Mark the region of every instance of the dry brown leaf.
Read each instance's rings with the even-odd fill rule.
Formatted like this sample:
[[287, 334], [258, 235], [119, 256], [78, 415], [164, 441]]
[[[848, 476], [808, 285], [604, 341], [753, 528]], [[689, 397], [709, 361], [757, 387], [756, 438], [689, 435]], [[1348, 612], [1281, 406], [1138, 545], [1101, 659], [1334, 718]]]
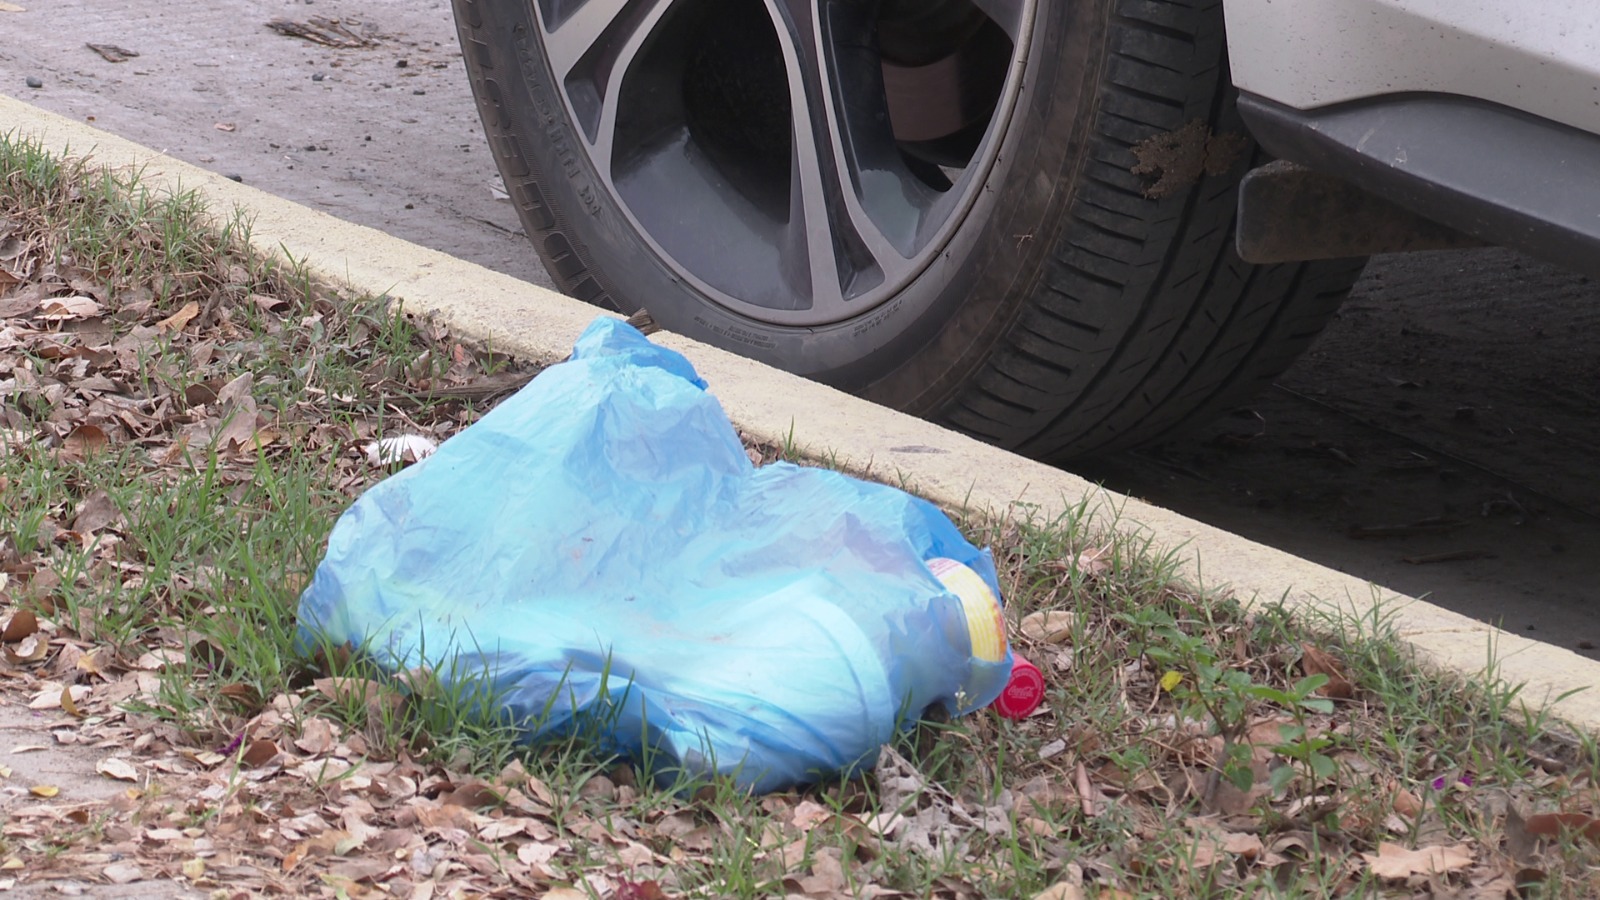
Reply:
[[468, 808], [457, 804], [445, 804], [435, 807], [417, 803], [411, 808], [417, 820], [424, 828], [453, 828], [470, 829], [480, 817]]
[[121, 512], [106, 490], [98, 489], [89, 494], [76, 508], [72, 524], [72, 530], [84, 534], [92, 534], [122, 518]]
[[188, 407], [198, 407], [213, 403], [217, 400], [217, 393], [221, 386], [220, 382], [214, 379], [206, 382], [198, 382], [188, 385], [184, 390], [182, 394], [184, 405]]
[[1039, 775], [1022, 784], [1016, 791], [1037, 811], [1049, 814], [1056, 814], [1068, 807], [1077, 805], [1079, 801], [1076, 791], [1048, 775]]
[[336, 726], [326, 718], [314, 717], [306, 720], [302, 727], [301, 736], [293, 743], [301, 750], [314, 756], [326, 753], [334, 747], [337, 741]]
[[102, 312], [102, 306], [92, 298], [87, 296], [78, 295], [76, 296], [51, 298], [44, 301], [36, 318], [45, 321], [62, 321], [98, 317]]
[[586, 799], [608, 802], [615, 799], [617, 792], [617, 786], [609, 777], [597, 774], [585, 780], [579, 788], [579, 796]]
[[1264, 856], [1265, 848], [1259, 836], [1246, 832], [1229, 831], [1216, 817], [1189, 817], [1183, 822], [1196, 836], [1194, 865], [1202, 867], [1229, 860], [1228, 854], [1252, 861]]
[[548, 862], [561, 852], [562, 848], [560, 844], [552, 842], [537, 842], [522, 843], [517, 849], [516, 854], [519, 861], [528, 866], [541, 865]]
[[568, 887], [557, 887], [549, 890], [542, 895], [541, 900], [589, 900], [590, 896], [589, 892]]
[[4, 651], [5, 658], [15, 664], [31, 663], [42, 661], [48, 654], [49, 645], [47, 636], [41, 633], [28, 636], [13, 646], [5, 646]]
[[115, 757], [109, 757], [99, 761], [96, 766], [96, 772], [112, 779], [133, 782], [138, 781], [139, 775], [134, 765], [126, 760]]
[[1515, 802], [1506, 802], [1504, 810], [1504, 818], [1502, 823], [1505, 840], [1504, 847], [1508, 855], [1519, 862], [1526, 863], [1532, 862], [1539, 848], [1539, 838], [1528, 832]]
[[99, 426], [91, 424], [82, 424], [73, 428], [62, 440], [61, 452], [63, 456], [73, 459], [84, 459], [104, 449], [111, 442], [108, 433]]
[[287, 305], [287, 301], [277, 297], [255, 293], [251, 293], [248, 298], [250, 302], [263, 311], [271, 311]]
[[52, 785], [36, 785], [29, 788], [29, 792], [35, 796], [48, 799], [57, 796], [60, 792], [59, 787]]
[[1518, 889], [1518, 883], [1531, 884], [1544, 881], [1542, 873], [1526, 878], [1516, 878], [1506, 875], [1499, 875], [1488, 881], [1480, 884], [1471, 884], [1465, 887], [1462, 892], [1452, 895], [1460, 900], [1516, 900], [1525, 894]]
[[1056, 610], [1034, 612], [1024, 617], [1020, 624], [1022, 634], [1038, 642], [1053, 644], [1069, 641], [1072, 637], [1075, 620], [1074, 613]]
[[349, 677], [332, 677], [317, 679], [313, 683], [313, 688], [320, 694], [329, 699], [341, 702], [349, 698], [360, 697], [364, 702], [369, 704], [391, 692], [384, 684], [368, 679]]
[[[228, 659], [225, 651], [220, 644], [208, 637], [198, 637], [189, 647], [186, 655], [189, 659], [218, 674], [226, 674], [232, 670], [232, 664]], [[177, 651], [169, 651], [169, 663], [175, 663], [182, 658]]]
[[543, 804], [548, 807], [556, 806], [556, 799], [554, 794], [544, 782], [535, 776], [529, 776], [525, 784], [528, 791]]
[[310, 850], [309, 842], [300, 842], [286, 853], [280, 863], [280, 868], [283, 873], [288, 874], [302, 862]]
[[486, 842], [501, 842], [511, 837], [527, 833], [529, 825], [534, 824], [534, 819], [514, 816], [501, 819], [494, 819], [487, 822], [478, 830], [478, 836]]
[[[1253, 722], [1244, 736], [1244, 742], [1252, 747], [1255, 761], [1260, 762], [1270, 762], [1276, 754], [1273, 749], [1284, 744], [1286, 730], [1296, 728], [1296, 723], [1292, 717], [1285, 715], [1275, 715], [1262, 718]], [[1321, 734], [1321, 730], [1313, 724], [1310, 728], [1313, 737]]]
[[664, 837], [677, 838], [691, 833], [698, 827], [698, 823], [691, 812], [679, 811], [665, 816], [655, 824], [656, 831]]
[[844, 837], [854, 845], [856, 858], [865, 861], [874, 860], [882, 854], [883, 847], [878, 833], [858, 818], [850, 816], [835, 816], [833, 820], [837, 822]]
[[157, 322], [156, 327], [161, 333], [171, 333], [180, 332], [194, 319], [200, 314], [200, 305], [196, 302], [190, 301], [173, 314]]
[[482, 781], [474, 780], [460, 785], [439, 798], [443, 804], [474, 809], [487, 806], [499, 806], [502, 801], [502, 795], [492, 786]]
[[1252, 860], [1262, 855], [1264, 851], [1263, 843], [1258, 835], [1242, 832], [1229, 832], [1222, 839], [1220, 845], [1223, 850], [1242, 857], [1248, 860]]
[[64, 686], [58, 683], [48, 683], [29, 700], [28, 709], [41, 710], [62, 708], [64, 699], [72, 703], [75, 709], [76, 704], [90, 693], [90, 687], [79, 685]]
[[1344, 673], [1343, 667], [1333, 655], [1311, 644], [1301, 644], [1302, 654], [1301, 662], [1304, 673], [1308, 676], [1320, 674], [1328, 677], [1328, 682], [1318, 689], [1317, 693], [1334, 699], [1351, 699], [1354, 694], [1354, 687]]
[[131, 668], [144, 671], [158, 671], [164, 666], [183, 662], [185, 655], [181, 651], [170, 649], [159, 649], [158, 651], [142, 653], [132, 664]]
[[1410, 850], [1400, 845], [1384, 842], [1379, 845], [1378, 852], [1361, 854], [1375, 876], [1390, 880], [1403, 880], [1416, 875], [1443, 874], [1470, 866], [1474, 858], [1471, 846], [1465, 843], [1448, 846], [1434, 846]]
[[1078, 554], [1075, 561], [1075, 567], [1084, 576], [1090, 578], [1097, 578], [1110, 571], [1111, 565], [1112, 549], [1109, 544], [1101, 547], [1084, 551]]
[[811, 874], [796, 880], [801, 892], [810, 895], [830, 896], [846, 892], [849, 881], [843, 867], [841, 851], [833, 847], [825, 847], [814, 852], [811, 864]]
[[1395, 812], [1409, 818], [1414, 818], [1422, 812], [1422, 801], [1416, 794], [1406, 788], [1396, 788], [1393, 799], [1392, 807]]
[[1564, 831], [1580, 835], [1591, 840], [1600, 840], [1600, 819], [1579, 813], [1542, 813], [1528, 816], [1523, 822], [1523, 827], [1527, 833], [1540, 837], [1559, 837]]
[[33, 635], [38, 631], [39, 625], [36, 615], [30, 610], [18, 610], [11, 615], [0, 629], [0, 641], [9, 642], [16, 642]]
[[652, 864], [655, 860], [655, 855], [647, 846], [635, 841], [628, 841], [616, 850], [616, 860], [630, 871]]
[[77, 670], [87, 675], [106, 678], [105, 661], [111, 653], [103, 648], [97, 648], [79, 656], [74, 665]]
[[[0, 319], [17, 317], [27, 315], [37, 308], [42, 298], [27, 296], [21, 297], [11, 297], [0, 299]], [[4, 267], [0, 265], [0, 271], [4, 271]]]
[[242, 401], [225, 411], [222, 426], [215, 434], [215, 441], [218, 449], [224, 451], [241, 451], [254, 449], [258, 443], [263, 445], [270, 443], [270, 439], [258, 440], [257, 430], [258, 426], [256, 405], [253, 398], [246, 397]]
[[[63, 686], [60, 693], [58, 705], [67, 713], [75, 717], [82, 718], [85, 714], [79, 709], [74, 696], [74, 686]], [[87, 688], [82, 692], [87, 695]]]
[[[374, 881], [394, 867], [393, 861], [377, 858], [353, 858], [333, 865], [329, 868], [326, 876], [332, 883], [344, 888], [342, 895], [351, 897], [368, 896], [360, 883]], [[471, 864], [474, 858], [469, 856], [462, 860]], [[484, 868], [474, 865], [481, 873]]]
[[832, 812], [814, 801], [806, 800], [798, 804], [794, 809], [790, 819], [790, 824], [803, 833], [807, 833], [833, 816]]
[[1019, 816], [1016, 821], [1017, 830], [1037, 837], [1046, 838], [1052, 837], [1059, 831], [1058, 827], [1044, 820], [1030, 816]]
[[236, 682], [222, 685], [218, 688], [218, 692], [221, 696], [238, 703], [245, 708], [252, 709], [259, 707], [262, 699], [257, 689], [251, 685]]
[[229, 381], [216, 391], [216, 402], [224, 406], [235, 406], [250, 398], [254, 379], [253, 373], [245, 372]]
[[278, 756], [281, 751], [273, 740], [262, 738], [251, 742], [241, 755], [241, 763], [250, 768], [259, 768], [266, 765], [272, 760]]
[[1091, 818], [1095, 817], [1098, 811], [1095, 799], [1097, 792], [1091, 784], [1085, 764], [1080, 760], [1076, 766], [1076, 784], [1080, 808], [1084, 816]]
[[637, 882], [623, 880], [618, 882], [613, 896], [614, 900], [669, 900], [668, 896], [663, 891], [658, 882], [652, 880]]
[[1271, 791], [1269, 780], [1271, 772], [1268, 763], [1260, 759], [1256, 759], [1251, 762], [1252, 779], [1250, 789], [1240, 790], [1229, 779], [1221, 779], [1217, 784], [1209, 811], [1226, 815], [1248, 815], [1259, 801]]
[[119, 862], [106, 866], [101, 872], [112, 884], [127, 884], [142, 880], [144, 875], [141, 869], [135, 864], [124, 862]]

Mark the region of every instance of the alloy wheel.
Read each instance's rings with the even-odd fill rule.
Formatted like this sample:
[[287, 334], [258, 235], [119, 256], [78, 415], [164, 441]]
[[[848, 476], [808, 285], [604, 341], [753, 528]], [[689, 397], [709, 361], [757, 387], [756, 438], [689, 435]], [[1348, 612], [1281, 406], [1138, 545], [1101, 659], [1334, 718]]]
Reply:
[[579, 136], [576, 147], [561, 148], [565, 165], [575, 165], [574, 153], [583, 153], [619, 209], [672, 273], [730, 311], [766, 324], [817, 327], [860, 316], [890, 299], [936, 258], [978, 196], [996, 159], [1023, 78], [1036, 0], [534, 0], [544, 53]]

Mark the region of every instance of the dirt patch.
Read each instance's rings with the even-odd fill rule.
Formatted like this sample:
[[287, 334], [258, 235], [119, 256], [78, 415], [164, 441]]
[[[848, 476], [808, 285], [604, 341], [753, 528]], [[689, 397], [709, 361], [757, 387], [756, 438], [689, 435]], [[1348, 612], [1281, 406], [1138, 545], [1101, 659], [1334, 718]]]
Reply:
[[0, 783], [0, 815], [12, 816], [19, 807], [35, 801], [37, 795], [30, 792], [40, 790], [68, 803], [109, 800], [127, 787], [95, 773], [95, 766], [105, 754], [90, 746], [59, 742], [55, 728], [65, 726], [64, 735], [76, 730], [72, 723], [62, 721], [59, 708], [54, 713], [7, 705], [0, 707], [0, 735], [4, 735], [0, 753], [0, 764], [11, 774]]
[[1139, 162], [1130, 170], [1132, 174], [1156, 176], [1156, 180], [1143, 191], [1146, 198], [1159, 199], [1195, 183], [1203, 175], [1221, 176], [1237, 163], [1250, 144], [1243, 135], [1235, 133], [1212, 134], [1205, 121], [1196, 119], [1177, 130], [1153, 136], [1133, 146], [1130, 150]]
[[[100, 762], [116, 751], [76, 742], [77, 723], [64, 720], [59, 711], [36, 711], [12, 705], [0, 705], [0, 771], [10, 771], [0, 782], [0, 817], [9, 820], [38, 809], [39, 797], [33, 790], [54, 791], [53, 804], [67, 811], [79, 805], [95, 808], [124, 794], [130, 786], [95, 771]], [[124, 899], [202, 897], [206, 895], [171, 883], [97, 884], [67, 876], [53, 881], [5, 888], [7, 898], [78, 896]], [[0, 877], [0, 884], [7, 884], [8, 878]]]

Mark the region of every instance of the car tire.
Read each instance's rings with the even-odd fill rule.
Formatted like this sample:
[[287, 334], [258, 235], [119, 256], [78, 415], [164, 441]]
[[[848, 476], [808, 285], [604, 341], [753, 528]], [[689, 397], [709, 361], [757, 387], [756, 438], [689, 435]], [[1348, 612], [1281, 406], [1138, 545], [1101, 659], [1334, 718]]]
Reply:
[[1043, 459], [1060, 460], [1160, 440], [1242, 401], [1287, 367], [1321, 329], [1361, 270], [1362, 259], [1259, 267], [1240, 262], [1232, 246], [1238, 180], [1261, 159], [1234, 110], [1220, 4], [1150, 0], [896, 0], [851, 4], [795, 0], [453, 0], [466, 65], [494, 157], [529, 236], [557, 285], [577, 298], [628, 312], [644, 306], [663, 326]]

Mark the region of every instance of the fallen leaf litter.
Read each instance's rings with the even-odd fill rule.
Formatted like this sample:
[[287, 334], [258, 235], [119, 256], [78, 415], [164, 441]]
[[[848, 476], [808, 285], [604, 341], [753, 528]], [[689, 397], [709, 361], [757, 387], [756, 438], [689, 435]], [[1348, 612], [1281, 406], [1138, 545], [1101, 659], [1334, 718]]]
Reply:
[[[95, 547], [91, 577], [140, 579], [144, 572], [118, 548], [137, 537], [138, 524], [102, 489], [60, 507], [41, 525], [44, 553], [0, 543], [0, 695], [41, 715], [49, 742], [13, 745], [12, 756], [66, 747], [94, 748], [97, 776], [126, 786], [110, 801], [83, 801], [56, 783], [10, 784], [11, 768], [0, 769], [8, 853], [0, 865], [0, 886], [85, 880], [119, 884], [171, 879], [197, 888], [298, 895], [431, 897], [470, 894], [662, 898], [681, 895], [681, 873], [722, 853], [734, 827], [695, 797], [633, 809], [641, 791], [627, 765], [596, 773], [569, 795], [515, 763], [478, 777], [407, 753], [375, 756], [367, 736], [329, 717], [330, 704], [354, 699], [377, 712], [404, 702], [393, 685], [348, 678], [321, 678], [302, 692], [263, 697], [236, 691], [231, 735], [185, 729], [134, 710], [160, 704], [161, 672], [200, 657], [226, 664], [193, 635], [157, 628], [141, 646], [113, 646], [58, 619], [60, 580], [48, 564], [48, 547]], [[326, 456], [336, 489], [351, 496], [388, 467], [413, 462], [527, 377], [527, 373], [485, 374], [485, 360], [430, 323], [417, 324], [427, 365], [396, 369], [372, 359], [357, 387], [309, 386], [304, 395], [285, 397], [236, 363], [265, 346], [244, 320], [262, 315], [269, 333], [304, 352], [361, 354], [379, 323], [351, 315], [351, 299], [325, 287], [293, 299], [229, 259], [181, 286], [111, 281], [57, 253], [46, 227], [0, 205], [0, 386], [13, 401], [0, 411], [0, 446], [8, 453], [53, 452], [73, 461], [134, 447], [152, 479], [193, 466], [194, 451], [212, 448], [223, 479], [247, 480], [256, 464], [293, 450]], [[1093, 739], [1050, 714], [1021, 727], [1058, 734], [998, 796], [978, 800], [944, 788], [896, 751], [887, 750], [870, 780], [879, 799], [874, 812], [839, 791], [775, 796], [760, 801], [769, 818], [752, 845], [755, 860], [785, 892], [811, 898], [859, 895], [861, 867], [890, 850], [961, 860], [969, 879], [944, 878], [930, 892], [941, 897], [980, 897], [994, 843], [1023, 833], [1039, 853], [1055, 852], [1062, 834], [1107, 814], [1130, 815], [1130, 840], [1154, 839], [1165, 825], [1158, 812], [1195, 787], [1131, 774], [1093, 754]], [[1421, 847], [1386, 841], [1348, 857], [1347, 884], [1369, 875], [1404, 897], [1443, 883], [1487, 897], [1513, 878], [1499, 852], [1431, 834]], [[1266, 829], [1248, 813], [1261, 795], [1236, 791], [1206, 815], [1185, 818], [1191, 865], [1239, 873], [1295, 865], [1320, 845], [1314, 817], [1301, 828]], [[1124, 861], [1106, 858], [1062, 860], [1042, 898], [1123, 896]], [[1022, 619], [1019, 644], [1070, 673], [1075, 632], [1088, 626], [1071, 613], [1052, 610]], [[1539, 813], [1524, 819], [1508, 809], [1529, 863], [1554, 839], [1600, 834], [1588, 812]], [[1324, 695], [1347, 702], [1356, 694], [1334, 653], [1307, 643], [1291, 665], [1329, 678]], [[1187, 722], [1152, 719], [1201, 768], [1216, 747]], [[1415, 792], [1390, 784], [1396, 837], [1415, 828], [1427, 809]], [[1256, 722], [1246, 741], [1258, 765], [1272, 766], [1285, 719]], [[1060, 564], [1061, 586], [1107, 576], [1106, 548]], [[1155, 701], [1178, 684], [1156, 669], [1130, 667], [1125, 687]], [[189, 368], [182, 379], [144, 377], [156, 346], [179, 349]], [[818, 832], [847, 838], [840, 846], [815, 846]], [[873, 884], [872, 896], [913, 896]], [[197, 571], [190, 588], [215, 591]], [[366, 40], [329, 28], [330, 40]], [[771, 459], [774, 448], [753, 447], [753, 458]]]

